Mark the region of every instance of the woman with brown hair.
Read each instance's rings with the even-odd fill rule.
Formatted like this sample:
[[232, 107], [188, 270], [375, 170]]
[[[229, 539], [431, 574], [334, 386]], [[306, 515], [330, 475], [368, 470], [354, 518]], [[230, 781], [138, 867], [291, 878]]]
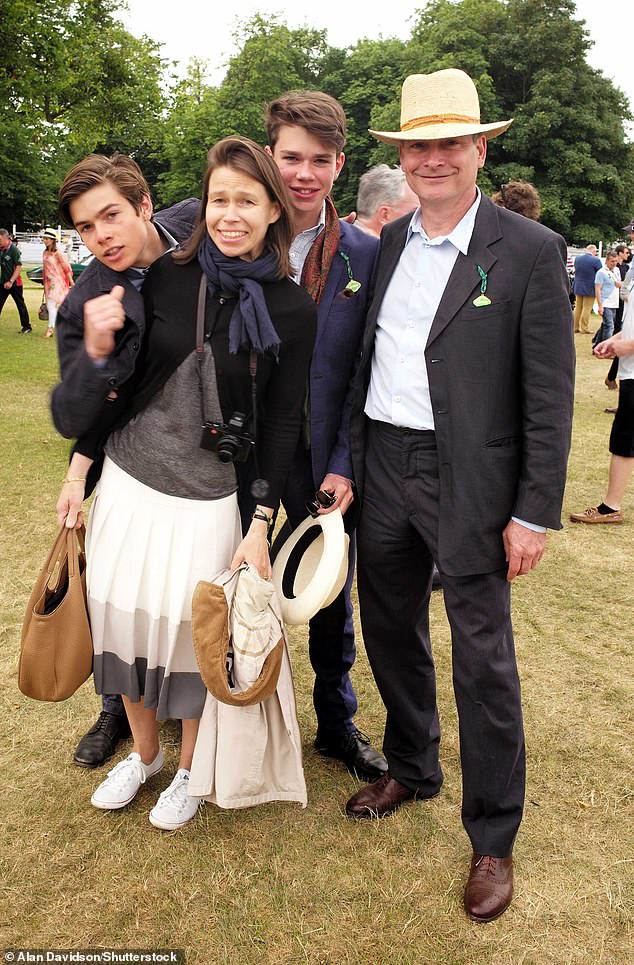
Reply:
[[[72, 524], [79, 498], [72, 488], [80, 486], [105, 442], [105, 459], [88, 524], [88, 593], [94, 648], [94, 673], [97, 692], [122, 695], [134, 740], [133, 752], [115, 767], [92, 795], [93, 806], [106, 810], [123, 808], [164, 764], [156, 720], [175, 717], [182, 720], [182, 745], [178, 773], [149, 815], [154, 826], [173, 831], [195, 816], [200, 800], [187, 794], [191, 763], [206, 691], [197, 669], [191, 634], [191, 597], [198, 580], [213, 580], [220, 570], [248, 562], [266, 579], [271, 574], [267, 537], [299, 435], [307, 374], [315, 335], [316, 309], [309, 295], [290, 280], [288, 252], [293, 233], [289, 203], [275, 163], [255, 143], [237, 136], [220, 141], [209, 153], [198, 225], [183, 252], [167, 253], [148, 269], [143, 286], [147, 329], [133, 378], [105, 408], [103, 424], [77, 445], [57, 511]], [[247, 485], [259, 501], [243, 539], [241, 531], [237, 492]]]
[[44, 337], [53, 337], [58, 309], [74, 283], [73, 274], [70, 264], [66, 256], [57, 246], [57, 234], [54, 229], [47, 227], [42, 234], [45, 247], [43, 255], [43, 271], [42, 275], [46, 305], [48, 312], [48, 326]]
[[501, 185], [500, 190], [491, 195], [491, 201], [499, 206], [504, 207], [534, 221], [538, 221], [541, 214], [541, 203], [539, 193], [535, 187], [528, 182], [518, 179]]

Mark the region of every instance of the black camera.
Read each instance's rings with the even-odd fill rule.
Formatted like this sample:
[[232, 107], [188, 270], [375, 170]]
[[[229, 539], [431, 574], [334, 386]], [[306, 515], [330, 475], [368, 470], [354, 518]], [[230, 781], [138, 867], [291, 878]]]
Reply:
[[328, 508], [333, 505], [336, 499], [334, 492], [331, 492], [323, 490], [318, 490], [315, 495], [307, 500], [305, 505], [308, 512], [315, 519], [319, 514], [319, 510], [323, 508]]
[[220, 422], [208, 422], [203, 425], [200, 444], [201, 448], [215, 452], [222, 463], [236, 462], [246, 462], [254, 446], [255, 441], [253, 435], [244, 429], [246, 418], [244, 414], [236, 411], [231, 416], [228, 423]]

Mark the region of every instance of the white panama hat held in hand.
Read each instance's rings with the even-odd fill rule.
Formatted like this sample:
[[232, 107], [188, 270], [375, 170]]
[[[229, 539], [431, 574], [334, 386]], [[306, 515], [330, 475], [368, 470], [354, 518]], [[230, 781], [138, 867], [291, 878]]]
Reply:
[[330, 513], [307, 518], [294, 530], [279, 550], [272, 567], [272, 579], [280, 605], [284, 622], [288, 625], [306, 624], [321, 609], [331, 604], [345, 586], [348, 567], [349, 536], [345, 532], [340, 510]]

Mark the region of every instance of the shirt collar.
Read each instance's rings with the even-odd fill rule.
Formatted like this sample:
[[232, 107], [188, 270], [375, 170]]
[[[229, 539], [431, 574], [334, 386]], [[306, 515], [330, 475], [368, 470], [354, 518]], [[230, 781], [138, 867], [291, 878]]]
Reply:
[[326, 203], [324, 200], [319, 219], [316, 225], [299, 233], [295, 238], [309, 238], [313, 232], [313, 241], [325, 227], [326, 215]]
[[429, 239], [422, 224], [420, 205], [414, 212], [408, 228], [406, 240], [406, 246], [414, 234], [418, 234], [427, 245], [436, 246], [448, 241], [465, 256], [467, 254], [481, 197], [480, 189], [476, 186], [476, 199], [463, 217], [448, 235]]
[[[167, 246], [164, 251], [164, 253], [170, 252], [176, 250], [179, 246], [178, 242], [164, 226], [153, 220], [154, 225], [162, 239]], [[146, 274], [150, 266], [144, 268], [132, 267], [126, 270], [125, 274], [133, 284], [140, 278], [144, 280]]]

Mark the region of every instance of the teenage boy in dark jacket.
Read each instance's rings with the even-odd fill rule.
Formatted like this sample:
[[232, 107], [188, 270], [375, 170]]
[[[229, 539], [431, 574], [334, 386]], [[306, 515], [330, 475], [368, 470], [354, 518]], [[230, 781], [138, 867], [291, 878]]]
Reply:
[[[200, 201], [189, 199], [154, 215], [149, 188], [137, 164], [130, 157], [90, 155], [70, 169], [59, 192], [60, 211], [65, 221], [76, 228], [95, 258], [61, 305], [56, 326], [62, 381], [54, 388], [51, 405], [53, 420], [59, 432], [70, 439], [80, 437], [90, 429], [109, 399], [115, 399], [120, 386], [132, 375], [146, 325], [141, 291], [147, 268], [163, 254], [188, 239], [197, 218]], [[120, 696], [102, 696], [102, 714], [81, 740], [74, 754], [74, 762], [85, 767], [97, 767], [111, 757], [119, 741], [131, 733]], [[77, 515], [84, 497], [84, 484], [80, 481], [64, 482], [61, 497]], [[106, 350], [108, 357], [105, 362], [99, 361]]]

